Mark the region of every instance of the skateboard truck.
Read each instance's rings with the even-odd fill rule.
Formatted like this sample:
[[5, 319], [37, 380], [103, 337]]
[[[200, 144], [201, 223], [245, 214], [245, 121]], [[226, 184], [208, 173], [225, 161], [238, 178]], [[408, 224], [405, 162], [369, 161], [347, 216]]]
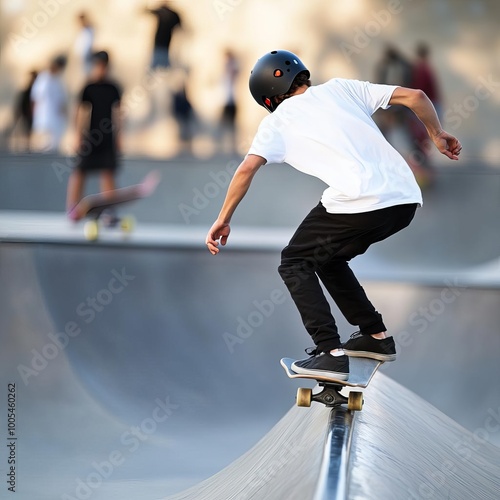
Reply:
[[360, 411], [362, 410], [363, 402], [363, 393], [360, 391], [351, 391], [347, 397], [346, 397], [339, 393], [343, 386], [324, 383], [318, 383], [322, 390], [314, 395], [311, 388], [298, 388], [296, 400], [297, 406], [304, 407], [310, 407], [312, 402], [316, 402], [321, 403], [328, 407], [335, 407], [346, 403], [349, 410]]
[[312, 402], [317, 402], [329, 407], [336, 407], [346, 403], [348, 409], [354, 411], [361, 411], [363, 406], [363, 392], [358, 390], [350, 390], [347, 397], [339, 392], [345, 387], [349, 387], [353, 389], [360, 388], [366, 388], [370, 382], [373, 376], [383, 362], [377, 360], [364, 358], [350, 358], [350, 372], [348, 380], [343, 380], [325, 376], [297, 373], [293, 370], [292, 366], [295, 360], [291, 358], [281, 358], [280, 363], [288, 377], [292, 379], [297, 378], [307, 379], [316, 381], [320, 388], [319, 392], [315, 393], [309, 388], [299, 388], [297, 392], [296, 402], [297, 406], [304, 407], [310, 407]]

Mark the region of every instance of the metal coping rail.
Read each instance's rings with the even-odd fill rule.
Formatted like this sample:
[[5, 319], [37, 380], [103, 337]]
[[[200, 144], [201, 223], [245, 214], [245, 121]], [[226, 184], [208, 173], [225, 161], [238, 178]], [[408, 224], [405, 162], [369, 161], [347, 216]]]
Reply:
[[331, 410], [318, 483], [315, 493], [314, 500], [346, 500], [348, 491], [349, 460], [352, 437], [354, 425], [354, 413], [342, 407], [336, 407]]

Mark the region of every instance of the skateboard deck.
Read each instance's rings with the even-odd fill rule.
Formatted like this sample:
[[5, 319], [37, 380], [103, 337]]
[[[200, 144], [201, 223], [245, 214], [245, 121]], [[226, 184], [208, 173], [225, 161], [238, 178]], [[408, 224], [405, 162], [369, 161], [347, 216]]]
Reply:
[[[99, 226], [98, 222], [104, 212], [113, 207], [127, 203], [150, 196], [155, 190], [160, 180], [160, 175], [158, 171], [151, 171], [140, 184], [126, 187], [103, 193], [89, 195], [83, 198], [73, 209], [68, 216], [75, 221], [87, 218], [88, 220], [84, 227], [84, 232], [86, 239], [91, 240], [97, 239], [99, 231]], [[120, 218], [116, 217], [116, 222], [119, 222], [122, 230], [129, 233], [133, 227], [133, 218], [129, 217]]]
[[320, 402], [331, 407], [346, 403], [351, 410], [361, 410], [363, 402], [363, 393], [356, 391], [350, 391], [348, 398], [339, 393], [345, 387], [362, 388], [366, 388], [370, 382], [372, 378], [383, 362], [367, 358], [361, 358], [349, 357], [350, 371], [348, 380], [343, 380], [327, 377], [300, 374], [293, 371], [292, 365], [295, 360], [290, 358], [282, 358], [280, 362], [288, 377], [292, 379], [298, 378], [315, 380], [322, 388], [321, 393], [313, 394], [311, 389], [299, 388], [297, 394], [297, 406], [310, 406], [312, 401]]

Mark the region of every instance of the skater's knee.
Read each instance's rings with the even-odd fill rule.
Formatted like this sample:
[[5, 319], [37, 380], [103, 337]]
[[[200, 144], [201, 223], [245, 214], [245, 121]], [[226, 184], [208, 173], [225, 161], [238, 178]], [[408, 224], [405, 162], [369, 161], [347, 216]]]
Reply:
[[313, 274], [315, 274], [315, 269], [308, 265], [306, 261], [282, 261], [280, 266], [278, 267], [278, 271], [284, 282], [288, 285], [295, 282], [308, 278]]
[[301, 283], [305, 277], [295, 266], [286, 263], [282, 263], [278, 268], [278, 271], [283, 281], [290, 292], [292, 292], [299, 288]]
[[294, 275], [297, 271], [298, 267], [300, 264], [299, 260], [293, 257], [288, 250], [289, 247], [286, 247], [281, 253], [281, 262], [278, 268], [278, 271], [283, 280], [287, 277]]
[[305, 279], [316, 273], [317, 267], [317, 262], [313, 259], [308, 259], [308, 258], [296, 253], [292, 247], [288, 246], [283, 249], [281, 256], [281, 263], [278, 269], [278, 271], [284, 282], [288, 284], [289, 281], [295, 281], [298, 279]]
[[287, 277], [292, 275], [293, 274], [293, 270], [290, 265], [287, 264], [282, 262], [278, 268], [278, 272], [283, 280], [285, 281]]

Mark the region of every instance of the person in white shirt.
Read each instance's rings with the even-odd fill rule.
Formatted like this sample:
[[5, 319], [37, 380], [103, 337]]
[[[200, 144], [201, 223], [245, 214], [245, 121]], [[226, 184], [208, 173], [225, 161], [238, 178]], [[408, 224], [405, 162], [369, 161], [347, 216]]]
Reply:
[[[431, 139], [441, 153], [457, 161], [462, 147], [457, 139], [443, 130], [432, 103], [422, 91], [401, 87], [335, 78], [321, 85], [311, 86], [310, 73], [300, 59], [291, 52], [280, 50], [268, 53], [258, 60], [250, 76], [250, 91], [255, 100], [272, 114], [263, 119], [247, 155], [235, 173], [219, 216], [210, 229], [206, 238], [208, 249], [215, 256], [228, 241], [232, 215], [247, 191], [256, 172], [263, 164], [286, 162], [298, 170], [323, 180], [328, 186], [319, 203], [302, 222], [283, 252], [279, 271], [301, 315], [302, 320], [316, 347], [306, 351], [311, 357], [294, 363], [293, 368], [297, 373], [347, 379], [349, 372], [349, 356], [374, 358], [383, 361], [392, 361], [397, 357], [393, 338], [387, 335], [381, 314], [372, 305], [348, 264], [352, 258], [365, 252], [371, 244], [383, 240], [409, 225], [422, 201], [421, 192], [409, 167], [402, 157], [386, 140], [372, 119], [372, 114], [379, 108], [385, 109], [392, 105], [403, 105], [412, 110], [425, 126]], [[347, 320], [360, 329], [343, 346], [328, 303], [321, 287], [320, 280]]]
[[88, 16], [85, 12], [81, 12], [78, 16], [78, 21], [80, 25], [80, 30], [76, 38], [74, 45], [74, 52], [79, 61], [82, 76], [86, 80], [90, 74], [92, 67], [92, 59], [95, 33], [94, 28], [90, 21]]
[[37, 77], [31, 90], [31, 100], [33, 104], [33, 131], [36, 135], [38, 140], [37, 143], [38, 149], [45, 151], [56, 151], [58, 150], [67, 125], [67, 97], [65, 87], [62, 78], [62, 73], [66, 65], [66, 56], [58, 56], [52, 60], [49, 69], [40, 73]]

